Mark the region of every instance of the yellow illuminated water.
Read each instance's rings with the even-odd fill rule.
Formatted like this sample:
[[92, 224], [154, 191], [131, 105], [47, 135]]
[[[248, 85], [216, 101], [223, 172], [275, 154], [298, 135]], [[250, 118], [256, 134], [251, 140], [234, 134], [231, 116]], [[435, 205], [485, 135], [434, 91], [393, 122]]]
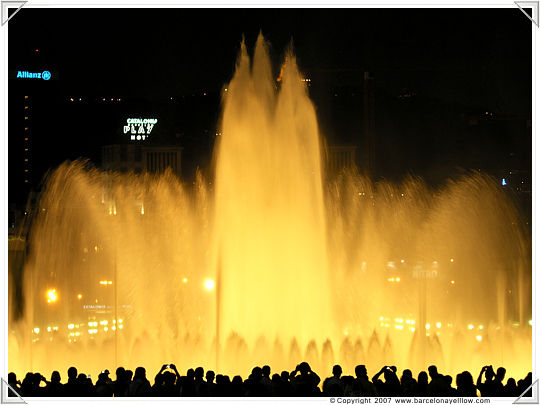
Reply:
[[487, 363], [508, 368], [507, 376], [522, 379], [531, 368], [531, 239], [511, 200], [493, 179], [480, 173], [468, 174], [438, 190], [429, 190], [420, 178], [408, 178], [401, 183], [375, 182], [351, 169], [331, 178], [324, 171], [326, 157], [315, 111], [291, 52], [278, 89], [273, 77], [267, 47], [260, 36], [251, 59], [243, 43], [233, 79], [224, 87], [222, 116], [215, 154], [215, 184], [199, 173], [194, 184], [182, 184], [172, 173], [135, 175], [102, 172], [82, 162], [65, 163], [50, 175], [33, 223], [24, 280], [25, 315], [17, 321], [10, 314], [9, 368], [22, 377], [27, 370], [48, 374], [58, 369], [64, 377], [69, 365], [93, 375], [106, 368], [145, 366], [150, 377], [165, 363], [175, 363], [181, 372], [200, 365], [226, 374], [247, 376], [254, 365], [270, 364], [273, 372], [292, 369], [304, 359], [322, 376], [330, 375], [333, 364], [339, 363], [351, 375], [356, 364], [366, 364], [371, 377], [384, 364], [396, 364], [399, 370], [410, 368], [414, 374], [436, 363], [442, 373], [454, 375], [466, 369], [474, 375]]

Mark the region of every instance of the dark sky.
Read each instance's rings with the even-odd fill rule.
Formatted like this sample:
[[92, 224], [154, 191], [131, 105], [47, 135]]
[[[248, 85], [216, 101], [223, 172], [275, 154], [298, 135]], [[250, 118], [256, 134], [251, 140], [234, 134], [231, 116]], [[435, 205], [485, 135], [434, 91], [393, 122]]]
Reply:
[[351, 74], [368, 66], [376, 71], [377, 85], [395, 93], [405, 86], [418, 94], [480, 106], [498, 112], [531, 117], [531, 80], [532, 30], [537, 27], [516, 6], [508, 8], [447, 9], [279, 8], [264, 9], [252, 8], [191, 9], [187, 8], [150, 9], [133, 8], [109, 9], [40, 9], [24, 7], [9, 22], [9, 69], [20, 69], [36, 59], [36, 48], [44, 64], [60, 72], [63, 92], [76, 96], [89, 94], [158, 99], [190, 92], [217, 91], [231, 78], [242, 34], [251, 49], [260, 29], [272, 46], [272, 57], [277, 67], [288, 44], [293, 40], [300, 67], [309, 76], [313, 71], [341, 69], [345, 77], [361, 77], [361, 73]]
[[[417, 173], [435, 184], [445, 179], [453, 169], [530, 167], [531, 145], [525, 122], [532, 117], [532, 31], [538, 29], [516, 5], [505, 8], [312, 8], [180, 8], [42, 8], [25, 6], [2, 28], [8, 30], [8, 70], [57, 71], [61, 79], [54, 83], [63, 98], [143, 100], [151, 111], [159, 111], [164, 101], [207, 92], [216, 96], [216, 113], [204, 116], [205, 127], [191, 132], [211, 134], [218, 120], [217, 95], [233, 75], [242, 37], [251, 51], [261, 30], [269, 44], [276, 77], [287, 48], [292, 41], [301, 71], [314, 80], [310, 92], [314, 100], [323, 133], [330, 144], [355, 144], [363, 132], [363, 106], [361, 97], [335, 101], [334, 92], [362, 93], [364, 69], [369, 69], [374, 74], [377, 98], [383, 101], [376, 111], [379, 166], [383, 177], [397, 179], [409, 172]], [[40, 121], [40, 134], [47, 133], [47, 138], [33, 137], [35, 184], [47, 170], [66, 160], [88, 157], [99, 166], [102, 146], [112, 143], [111, 136], [122, 124], [97, 125], [97, 120], [91, 119], [95, 129], [81, 122], [72, 123], [64, 106], [48, 108], [61, 123], [57, 126]], [[186, 173], [209, 162], [213, 140], [190, 135], [179, 140], [184, 148], [183, 163], [192, 160]], [[463, 128], [462, 112], [491, 111], [496, 119], [491, 126]], [[404, 89], [418, 98], [414, 112], [394, 104]], [[183, 125], [196, 115], [184, 113], [178, 115]], [[31, 85], [35, 83], [8, 80], [12, 84]], [[120, 115], [111, 104], [108, 115]], [[190, 132], [176, 127], [168, 132]], [[84, 125], [87, 137], [76, 127]], [[11, 161], [19, 158], [11, 153]]]

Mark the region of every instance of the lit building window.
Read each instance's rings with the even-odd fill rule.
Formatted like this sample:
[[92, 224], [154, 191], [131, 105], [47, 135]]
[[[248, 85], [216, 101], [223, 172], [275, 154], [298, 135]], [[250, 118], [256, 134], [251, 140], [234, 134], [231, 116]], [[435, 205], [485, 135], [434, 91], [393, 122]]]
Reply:
[[30, 96], [25, 96], [25, 99], [28, 99], [29, 97]]

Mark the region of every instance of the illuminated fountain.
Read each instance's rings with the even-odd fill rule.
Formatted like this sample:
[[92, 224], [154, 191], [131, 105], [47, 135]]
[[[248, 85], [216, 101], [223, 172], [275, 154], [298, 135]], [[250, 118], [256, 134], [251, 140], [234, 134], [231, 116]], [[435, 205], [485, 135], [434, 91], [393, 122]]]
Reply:
[[160, 175], [105, 173], [80, 162], [65, 163], [50, 176], [32, 227], [25, 276], [25, 314], [21, 320], [10, 322], [9, 367], [20, 375], [28, 370], [65, 372], [70, 365], [93, 374], [104, 368], [145, 366], [150, 375], [171, 361], [183, 372], [190, 367], [218, 368], [217, 372], [247, 376], [253, 365], [271, 364], [273, 371], [292, 368], [305, 358], [321, 376], [329, 374], [333, 364], [340, 363], [351, 374], [356, 364], [367, 364], [371, 376], [384, 364], [396, 364], [400, 370], [411, 368], [415, 373], [435, 362], [444, 373], [455, 374], [468, 368], [474, 375], [483, 365], [506, 366], [510, 375], [521, 379], [531, 368], [531, 241], [515, 208], [500, 186], [485, 174], [469, 174], [437, 191], [428, 189], [421, 179], [409, 178], [401, 184], [375, 183], [351, 169], [326, 182], [324, 174], [325, 153], [314, 110], [292, 54], [288, 54], [280, 89], [276, 88], [264, 39], [259, 36], [252, 62], [243, 43], [234, 77], [223, 92], [223, 111], [216, 151], [215, 185], [199, 173], [193, 185], [182, 184], [170, 171]]

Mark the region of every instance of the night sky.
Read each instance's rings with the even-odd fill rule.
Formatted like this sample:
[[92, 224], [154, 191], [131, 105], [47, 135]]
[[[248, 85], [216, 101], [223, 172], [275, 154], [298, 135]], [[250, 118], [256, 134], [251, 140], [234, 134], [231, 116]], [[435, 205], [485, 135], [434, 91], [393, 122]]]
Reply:
[[[333, 95], [334, 89], [362, 88], [364, 69], [374, 72], [378, 95], [384, 94], [391, 98], [405, 91], [423, 99], [428, 107], [433, 99], [445, 105], [460, 105], [492, 112], [499, 117], [530, 120], [532, 115], [532, 33], [537, 27], [513, 4], [506, 8], [445, 8], [405, 9], [393, 8], [368, 9], [359, 7], [339, 8], [115, 8], [39, 8], [23, 7], [8, 23], [8, 70], [45, 69], [60, 72], [59, 86], [63, 97], [100, 97], [144, 100], [153, 103], [184, 95], [218, 93], [232, 77], [242, 36], [251, 51], [260, 30], [269, 42], [276, 77], [285, 52], [292, 40], [300, 69], [306, 76], [315, 78], [320, 97], [313, 100], [323, 122], [332, 101], [325, 100], [325, 94]], [[336, 123], [343, 119], [327, 119], [324, 129], [328, 135], [346, 131]], [[402, 171], [419, 166], [408, 161], [388, 166], [388, 170]], [[525, 145], [524, 156], [530, 156], [531, 145]], [[377, 110], [377, 119], [384, 117], [384, 112]], [[353, 123], [361, 128], [361, 121]], [[67, 148], [66, 158], [71, 157]]]
[[218, 90], [232, 76], [240, 41], [244, 34], [248, 47], [252, 47], [260, 30], [272, 45], [272, 56], [277, 68], [289, 43], [293, 41], [300, 67], [307, 75], [314, 70], [331, 69], [349, 71], [370, 67], [377, 72], [378, 85], [391, 90], [402, 87], [412, 88], [418, 93], [473, 104], [484, 104], [488, 109], [530, 117], [532, 22], [516, 7], [500, 9], [363, 9], [280, 8], [266, 9], [249, 8], [195, 9], [178, 8], [160, 9], [34, 9], [23, 7], [9, 23], [9, 69], [15, 69], [34, 57], [35, 50], [39, 49], [40, 57], [61, 72], [62, 86], [67, 93], [118, 93], [126, 96], [153, 99], [167, 97], [173, 94]]

